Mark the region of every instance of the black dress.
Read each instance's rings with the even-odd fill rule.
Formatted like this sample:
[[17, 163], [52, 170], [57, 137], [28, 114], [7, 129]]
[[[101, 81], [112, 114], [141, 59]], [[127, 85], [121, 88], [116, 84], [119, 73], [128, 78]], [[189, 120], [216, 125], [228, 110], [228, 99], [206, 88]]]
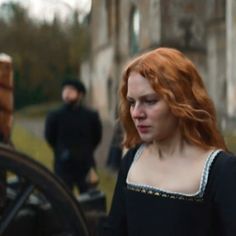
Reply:
[[178, 193], [168, 192], [148, 186], [135, 184], [127, 182], [127, 174], [132, 163], [136, 159], [141, 148], [137, 149], [131, 149], [124, 158], [119, 174], [113, 198], [113, 201], [109, 217], [104, 226], [101, 235], [106, 236], [145, 236], [153, 235], [162, 236], [236, 236], [236, 157], [223, 151], [218, 150], [212, 153], [206, 161], [200, 184], [199, 190], [196, 194], [190, 195]]

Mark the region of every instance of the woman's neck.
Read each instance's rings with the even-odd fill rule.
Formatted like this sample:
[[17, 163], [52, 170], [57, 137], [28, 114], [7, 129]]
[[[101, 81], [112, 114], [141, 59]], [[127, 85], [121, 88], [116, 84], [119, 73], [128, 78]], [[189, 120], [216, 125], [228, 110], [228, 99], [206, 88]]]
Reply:
[[179, 156], [184, 150], [186, 148], [187, 144], [183, 139], [179, 131], [177, 131], [176, 133], [169, 138], [168, 138], [161, 140], [156, 140], [149, 144], [150, 150], [152, 152], [156, 153], [160, 159], [163, 159], [175, 157]]

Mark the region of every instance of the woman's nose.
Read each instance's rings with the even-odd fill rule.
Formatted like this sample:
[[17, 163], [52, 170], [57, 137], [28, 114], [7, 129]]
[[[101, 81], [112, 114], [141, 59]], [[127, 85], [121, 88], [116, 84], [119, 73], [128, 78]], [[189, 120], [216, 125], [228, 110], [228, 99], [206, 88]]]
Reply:
[[145, 113], [144, 112], [142, 106], [139, 104], [135, 104], [133, 108], [132, 109], [131, 114], [134, 119], [138, 119], [143, 118]]

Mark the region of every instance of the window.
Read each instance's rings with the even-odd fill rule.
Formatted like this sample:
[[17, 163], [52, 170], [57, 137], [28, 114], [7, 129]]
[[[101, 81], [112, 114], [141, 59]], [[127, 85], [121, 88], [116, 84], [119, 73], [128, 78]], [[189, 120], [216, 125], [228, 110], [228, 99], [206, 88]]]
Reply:
[[136, 7], [132, 7], [130, 17], [130, 32], [129, 30], [130, 36], [130, 54], [132, 55], [138, 52], [139, 50], [139, 44], [140, 26], [140, 14], [137, 8]]

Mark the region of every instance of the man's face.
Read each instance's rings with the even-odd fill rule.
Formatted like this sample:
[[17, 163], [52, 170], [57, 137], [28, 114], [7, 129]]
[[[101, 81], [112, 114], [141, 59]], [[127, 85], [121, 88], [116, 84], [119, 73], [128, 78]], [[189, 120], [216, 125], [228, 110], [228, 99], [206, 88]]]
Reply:
[[64, 87], [62, 91], [62, 100], [66, 103], [72, 103], [76, 102], [80, 100], [82, 96], [82, 93], [78, 92], [78, 90], [72, 86], [68, 85], [64, 86]]

